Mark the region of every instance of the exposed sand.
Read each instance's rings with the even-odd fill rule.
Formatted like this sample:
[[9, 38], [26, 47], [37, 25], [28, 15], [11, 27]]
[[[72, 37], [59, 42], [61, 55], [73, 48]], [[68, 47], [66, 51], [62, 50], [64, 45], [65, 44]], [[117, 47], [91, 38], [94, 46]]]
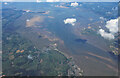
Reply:
[[36, 16], [32, 18], [28, 21], [26, 21], [26, 27], [33, 27], [37, 21], [38, 22], [40, 23], [44, 21], [44, 17], [42, 16]]

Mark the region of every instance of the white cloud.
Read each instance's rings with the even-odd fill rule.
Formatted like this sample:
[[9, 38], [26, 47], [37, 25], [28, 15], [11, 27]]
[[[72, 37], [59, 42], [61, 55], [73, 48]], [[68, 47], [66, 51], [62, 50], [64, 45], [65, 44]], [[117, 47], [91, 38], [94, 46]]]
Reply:
[[25, 21], [29, 22], [31, 20], [28, 19]]
[[[61, 0], [58, 2], [76, 2], [74, 1], [81, 2], [119, 2], [119, 0]], [[15, 2], [36, 2], [36, 0], [12, 0]], [[39, 0], [42, 2], [46, 2], [46, 0]], [[1, 1], [12, 1], [10, 0], [0, 0]]]
[[103, 29], [100, 29], [99, 31], [100, 35], [106, 39], [110, 39], [108, 40], [114, 39], [114, 35], [110, 33], [105, 32]]
[[109, 21], [107, 21], [106, 25], [106, 29], [107, 27], [112, 34], [113, 32], [113, 34], [118, 32], [118, 19], [112, 19]]
[[3, 0], [3, 2], [11, 2], [15, 0], [13, 0]]
[[71, 6], [75, 7], [79, 5], [76, 1], [75, 3], [71, 3]]
[[107, 19], [103, 17], [99, 17], [100, 20], [105, 20]]
[[67, 24], [71, 24], [73, 27], [75, 25], [76, 19], [74, 18], [66, 18], [68, 19], [64, 20], [64, 23]]
[[59, 2], [61, 0], [46, 0], [46, 2]]
[[111, 12], [106, 12], [106, 14], [111, 14]]
[[3, 4], [7, 5], [9, 3], [6, 2]]
[[106, 27], [109, 31], [109, 33], [107, 32], [104, 31], [106, 30], [101, 29], [98, 31], [100, 35], [106, 39], [110, 39], [109, 40], [116, 38], [114, 36], [118, 31], [118, 18], [116, 19], [112, 19], [106, 22]]
[[42, 2], [42, 0], [37, 0], [37, 2]]
[[82, 4], [79, 5], [82, 6]]

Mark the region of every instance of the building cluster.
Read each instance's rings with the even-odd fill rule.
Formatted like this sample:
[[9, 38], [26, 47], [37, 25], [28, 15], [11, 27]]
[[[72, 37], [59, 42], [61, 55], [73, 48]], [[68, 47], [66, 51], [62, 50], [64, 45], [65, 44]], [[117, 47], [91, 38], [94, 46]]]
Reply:
[[113, 50], [112, 51], [115, 55], [119, 55], [119, 50], [118, 52], [119, 49], [113, 46], [111, 46], [109, 47]]

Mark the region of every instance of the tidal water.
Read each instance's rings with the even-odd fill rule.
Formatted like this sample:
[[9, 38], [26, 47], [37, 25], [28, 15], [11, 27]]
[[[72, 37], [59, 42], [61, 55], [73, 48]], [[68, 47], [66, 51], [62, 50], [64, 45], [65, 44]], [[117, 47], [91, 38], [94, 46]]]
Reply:
[[[81, 39], [81, 37], [80, 36], [76, 36], [73, 32], [73, 26], [70, 24], [64, 24], [64, 20], [68, 18], [76, 18], [78, 23], [79, 22], [80, 22], [82, 26], [87, 27], [88, 24], [91, 23], [98, 21], [99, 21], [99, 17], [102, 16], [97, 13], [89, 10], [91, 9], [87, 8], [85, 7], [87, 6], [79, 7], [78, 11], [76, 8], [57, 8], [53, 6], [60, 4], [58, 3], [27, 3], [27, 5], [26, 7], [26, 3], [11, 3], [14, 8], [21, 9], [29, 9], [35, 11], [42, 11], [40, 12], [46, 11], [50, 11], [50, 13], [46, 16], [53, 16], [54, 18], [55, 19], [45, 18], [43, 25], [46, 28], [56, 36], [62, 40], [64, 41], [64, 45], [66, 46], [70, 53], [73, 57], [75, 61], [75, 62], [80, 68], [84, 70], [84, 75], [88, 76], [92, 75], [93, 76], [99, 75], [103, 76], [102, 75], [106, 76], [106, 75], [110, 76], [113, 75], [117, 75], [116, 71], [117, 69], [117, 63], [113, 57], [108, 53], [110, 52], [106, 52], [98, 48], [93, 45], [87, 43], [87, 40]], [[90, 18], [95, 19], [92, 22], [87, 20]], [[110, 59], [112, 61], [108, 61], [106, 58]], [[103, 56], [101, 57], [99, 59], [99, 56]], [[84, 27], [79, 26], [82, 28]], [[42, 15], [40, 14], [39, 14], [37, 15]], [[92, 53], [91, 55], [89, 54]], [[89, 59], [86, 59], [87, 58]]]

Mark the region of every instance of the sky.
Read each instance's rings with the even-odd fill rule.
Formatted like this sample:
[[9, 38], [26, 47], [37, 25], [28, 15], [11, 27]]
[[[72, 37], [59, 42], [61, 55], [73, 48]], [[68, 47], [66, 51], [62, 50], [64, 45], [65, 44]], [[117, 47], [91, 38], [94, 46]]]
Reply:
[[[120, 0], [38, 0], [41, 2], [119, 2]], [[37, 0], [0, 0], [0, 1], [7, 2], [37, 2]]]

